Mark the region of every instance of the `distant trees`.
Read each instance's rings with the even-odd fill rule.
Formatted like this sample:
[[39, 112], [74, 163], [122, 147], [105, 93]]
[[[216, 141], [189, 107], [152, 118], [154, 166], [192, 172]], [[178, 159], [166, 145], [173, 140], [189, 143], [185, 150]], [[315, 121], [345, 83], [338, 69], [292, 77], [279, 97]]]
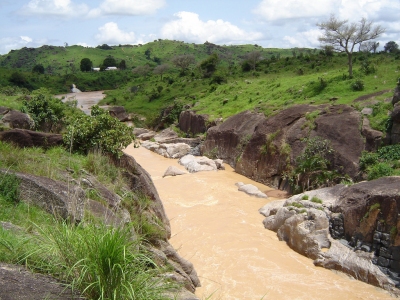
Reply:
[[360, 50], [366, 52], [371, 52], [376, 53], [377, 50], [379, 46], [379, 42], [373, 41], [370, 41], [360, 44]]
[[185, 54], [183, 55], [179, 55], [172, 58], [172, 63], [177, 67], [181, 69], [181, 74], [184, 75], [188, 69], [190, 65], [194, 64], [195, 62], [195, 58], [193, 55], [189, 54]]
[[103, 67], [105, 68], [114, 66], [115, 68], [117, 65], [115, 58], [110, 55], [106, 57], [103, 62]]
[[378, 25], [373, 27], [373, 22], [363, 18], [357, 23], [348, 24], [348, 20], [339, 20], [332, 14], [327, 21], [317, 24], [320, 30], [323, 30], [323, 34], [318, 40], [324, 44], [333, 46], [336, 51], [344, 52], [347, 54], [348, 62], [348, 67], [349, 77], [353, 77], [352, 62], [352, 57], [355, 46], [367, 41], [373, 40], [381, 35], [386, 30]]
[[149, 74], [151, 70], [150, 66], [146, 64], [146, 65], [139, 66], [133, 69], [132, 71], [133, 73], [138, 75], [140, 76], [147, 77], [148, 73]]
[[102, 44], [104, 45], [98, 45], [96, 48], [104, 50], [112, 50], [114, 49], [110, 46], [106, 44]]
[[92, 62], [89, 58], [83, 58], [80, 63], [80, 70], [83, 72], [88, 72], [92, 70], [93, 63]]
[[395, 53], [399, 51], [399, 46], [396, 42], [392, 41], [390, 41], [386, 43], [384, 47], [384, 51], [390, 53]]
[[32, 70], [33, 73], [44, 74], [45, 70], [42, 64], [38, 64], [34, 66]]

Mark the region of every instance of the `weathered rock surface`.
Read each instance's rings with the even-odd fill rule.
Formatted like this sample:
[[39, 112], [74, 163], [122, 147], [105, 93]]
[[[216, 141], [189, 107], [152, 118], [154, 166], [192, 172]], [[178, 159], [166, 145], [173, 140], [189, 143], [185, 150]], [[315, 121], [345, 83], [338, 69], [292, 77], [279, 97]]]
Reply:
[[394, 105], [399, 102], [400, 102], [400, 83], [399, 81], [395, 89], [393, 98], [392, 99], [392, 104]]
[[176, 132], [169, 128], [167, 128], [160, 132], [155, 135], [154, 138], [155, 142], [162, 143], [166, 143], [171, 140], [178, 138], [178, 134]]
[[[358, 162], [362, 151], [366, 149], [373, 149], [379, 141], [379, 135], [369, 129], [367, 125], [361, 130], [361, 113], [346, 105], [336, 105], [332, 106], [326, 105], [315, 106], [307, 105], [297, 105], [282, 111], [267, 119], [263, 115], [249, 112], [243, 112], [228, 119], [219, 126], [211, 127], [207, 132], [207, 137], [202, 149], [203, 155], [212, 154], [223, 159], [231, 165], [239, 173], [254, 180], [271, 185], [283, 187], [284, 183], [281, 179], [281, 174], [289, 165], [294, 166], [297, 157], [302, 153], [305, 146], [303, 138], [317, 136], [329, 140], [334, 151], [331, 161], [333, 169], [349, 175], [353, 178], [358, 178]], [[308, 121], [307, 115], [313, 112], [315, 118]], [[366, 140], [363, 135], [367, 136]]]
[[0, 125], [1, 125], [7, 128], [32, 129], [33, 129], [35, 124], [34, 123], [33, 119], [27, 114], [14, 110], [4, 110], [3, 108], [3, 114], [0, 113], [1, 118], [0, 119]]
[[192, 135], [200, 134], [206, 132], [208, 128], [208, 115], [199, 115], [192, 111], [187, 110], [181, 112], [179, 118], [179, 128], [183, 131]]
[[273, 201], [259, 210], [266, 217], [263, 222], [265, 228], [276, 231], [280, 240], [285, 240], [292, 249], [314, 260], [315, 264], [327, 268], [341, 271], [367, 283], [384, 288], [399, 296], [400, 292], [396, 287], [400, 282], [398, 274], [400, 270], [400, 221], [398, 203], [400, 203], [400, 177], [386, 177], [367, 182], [363, 182], [349, 186], [339, 185], [329, 188], [311, 191], [291, 197], [284, 201]]
[[38, 300], [49, 299], [56, 300], [85, 299], [70, 289], [66, 289], [64, 285], [58, 282], [54, 278], [47, 276], [33, 273], [21, 266], [17, 266], [8, 264], [0, 263], [0, 299], [5, 300]]
[[185, 171], [178, 168], [174, 166], [170, 166], [165, 172], [163, 176], [163, 177], [170, 176], [175, 176], [187, 174], [188, 172]]
[[21, 129], [12, 129], [6, 131], [0, 132], [0, 140], [5, 142], [9, 142], [20, 147], [41, 147], [46, 148], [63, 145], [63, 139], [61, 134], [54, 134], [34, 131]]
[[[191, 173], [199, 172], [204, 171], [217, 171], [218, 167], [216, 162], [215, 161], [204, 156], [200, 157], [197, 157], [190, 154], [188, 154], [180, 159], [179, 162], [182, 165]], [[218, 165], [221, 165], [219, 161]]]
[[241, 182], [239, 182], [235, 184], [238, 188], [239, 191], [242, 191], [251, 196], [254, 196], [260, 198], [268, 198], [268, 196], [264, 193], [260, 191], [257, 187], [251, 184], [245, 184]]
[[[32, 203], [42, 208], [48, 212], [64, 219], [69, 219], [79, 221], [83, 219], [84, 215], [84, 208], [86, 197], [84, 191], [79, 187], [70, 187], [65, 183], [57, 181], [44, 177], [15, 172], [11, 172], [14, 174], [20, 179], [20, 199], [25, 202]], [[10, 172], [1, 168], [0, 173], [5, 174]]]

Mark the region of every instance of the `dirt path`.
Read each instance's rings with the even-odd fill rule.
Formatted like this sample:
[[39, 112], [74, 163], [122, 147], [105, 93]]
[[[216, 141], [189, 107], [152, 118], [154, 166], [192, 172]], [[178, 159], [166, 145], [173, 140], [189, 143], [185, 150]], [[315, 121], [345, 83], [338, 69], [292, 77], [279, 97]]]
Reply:
[[352, 279], [342, 274], [314, 266], [311, 260], [294, 252], [284, 242], [280, 242], [274, 232], [264, 229], [262, 223], [263, 217], [258, 213], [258, 209], [275, 198], [263, 199], [251, 197], [237, 190], [235, 183], [239, 181], [256, 185], [263, 191], [273, 191], [268, 187], [252, 181], [236, 173], [228, 166], [226, 171], [196, 173], [173, 177], [161, 177], [170, 165], [183, 169], [175, 160], [167, 159], [142, 148], [135, 148], [131, 145], [125, 151], [130, 154], [150, 173], [171, 221], [172, 231], [171, 243], [182, 255], [193, 263], [199, 275], [202, 285], [195, 293], [202, 299], [219, 299], [223, 300], [296, 299], [392, 299], [385, 291]]

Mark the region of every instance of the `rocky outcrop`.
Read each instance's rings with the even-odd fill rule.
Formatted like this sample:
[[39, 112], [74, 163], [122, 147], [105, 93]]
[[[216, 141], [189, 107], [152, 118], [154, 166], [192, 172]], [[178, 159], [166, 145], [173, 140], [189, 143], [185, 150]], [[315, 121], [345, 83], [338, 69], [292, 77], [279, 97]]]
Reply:
[[187, 110], [181, 112], [179, 118], [179, 128], [184, 132], [188, 133], [193, 136], [193, 135], [205, 133], [207, 131], [209, 124], [208, 120], [209, 116], [207, 115], [199, 115], [192, 111]]
[[[82, 220], [84, 216], [84, 209], [86, 198], [84, 191], [80, 187], [74, 186], [68, 186], [68, 184], [50, 179], [45, 177], [36, 176], [17, 172], [12, 172], [12, 174], [16, 175], [20, 181], [20, 200], [25, 202], [32, 203], [44, 209], [49, 213], [61, 218], [76, 221]], [[6, 174], [10, 173], [9, 171], [4, 169], [0, 171], [1, 174]]]
[[315, 264], [330, 269], [338, 270], [350, 275], [355, 278], [386, 289], [399, 296], [400, 292], [396, 287], [400, 284], [399, 274], [400, 270], [400, 221], [399, 217], [400, 191], [400, 177], [386, 177], [367, 182], [363, 182], [350, 186], [338, 185], [334, 187], [317, 190], [294, 196], [284, 201], [275, 201], [263, 207], [260, 211], [266, 217], [263, 222], [265, 228], [276, 231], [280, 240], [285, 240], [292, 249], [314, 260]]
[[400, 102], [400, 80], [399, 80], [395, 89], [393, 97], [391, 102], [392, 102], [393, 106], [394, 105], [399, 102]]
[[225, 160], [239, 173], [256, 181], [283, 188], [284, 183], [281, 179], [281, 174], [296, 163], [296, 159], [302, 152], [305, 146], [304, 138], [319, 136], [323, 139], [329, 140], [334, 152], [331, 162], [332, 168], [353, 178], [358, 178], [358, 163], [362, 150], [375, 148], [380, 136], [369, 129], [367, 125], [361, 131], [361, 124], [362, 120], [360, 112], [346, 105], [322, 105], [318, 106], [306, 105], [298, 105], [284, 110], [271, 117], [266, 118], [261, 114], [246, 112], [233, 116], [220, 125], [210, 128], [207, 133], [207, 137], [202, 148], [202, 154], [216, 156]]
[[19, 111], [7, 109], [8, 108], [3, 107], [0, 111], [0, 125], [1, 125], [7, 128], [31, 129], [33, 129], [35, 124], [34, 123], [33, 119], [27, 114], [23, 113]]
[[0, 133], [0, 141], [8, 142], [20, 147], [42, 147], [46, 149], [50, 147], [59, 146], [63, 144], [63, 139], [61, 134], [54, 134], [34, 131], [21, 129], [13, 129], [1, 132]]

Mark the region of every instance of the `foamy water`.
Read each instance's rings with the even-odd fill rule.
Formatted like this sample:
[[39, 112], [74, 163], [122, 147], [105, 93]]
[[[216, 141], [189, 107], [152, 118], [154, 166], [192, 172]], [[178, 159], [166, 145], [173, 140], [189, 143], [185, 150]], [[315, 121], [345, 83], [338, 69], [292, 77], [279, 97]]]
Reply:
[[202, 299], [242, 300], [250, 299], [392, 299], [388, 293], [380, 289], [352, 279], [345, 275], [314, 266], [311, 260], [291, 250], [285, 243], [278, 240], [276, 233], [265, 229], [262, 224], [263, 216], [258, 213], [258, 209], [275, 198], [262, 199], [251, 197], [237, 190], [236, 182], [250, 183], [257, 186], [262, 192], [272, 189], [235, 173], [228, 165], [225, 171], [204, 172], [173, 177], [161, 177], [169, 166], [175, 166], [184, 169], [176, 160], [168, 159], [142, 148], [135, 148], [131, 145], [124, 151], [136, 159], [150, 174], [163, 202], [167, 214], [171, 221], [172, 233], [171, 243], [181, 255], [194, 264], [202, 284], [195, 293]]

